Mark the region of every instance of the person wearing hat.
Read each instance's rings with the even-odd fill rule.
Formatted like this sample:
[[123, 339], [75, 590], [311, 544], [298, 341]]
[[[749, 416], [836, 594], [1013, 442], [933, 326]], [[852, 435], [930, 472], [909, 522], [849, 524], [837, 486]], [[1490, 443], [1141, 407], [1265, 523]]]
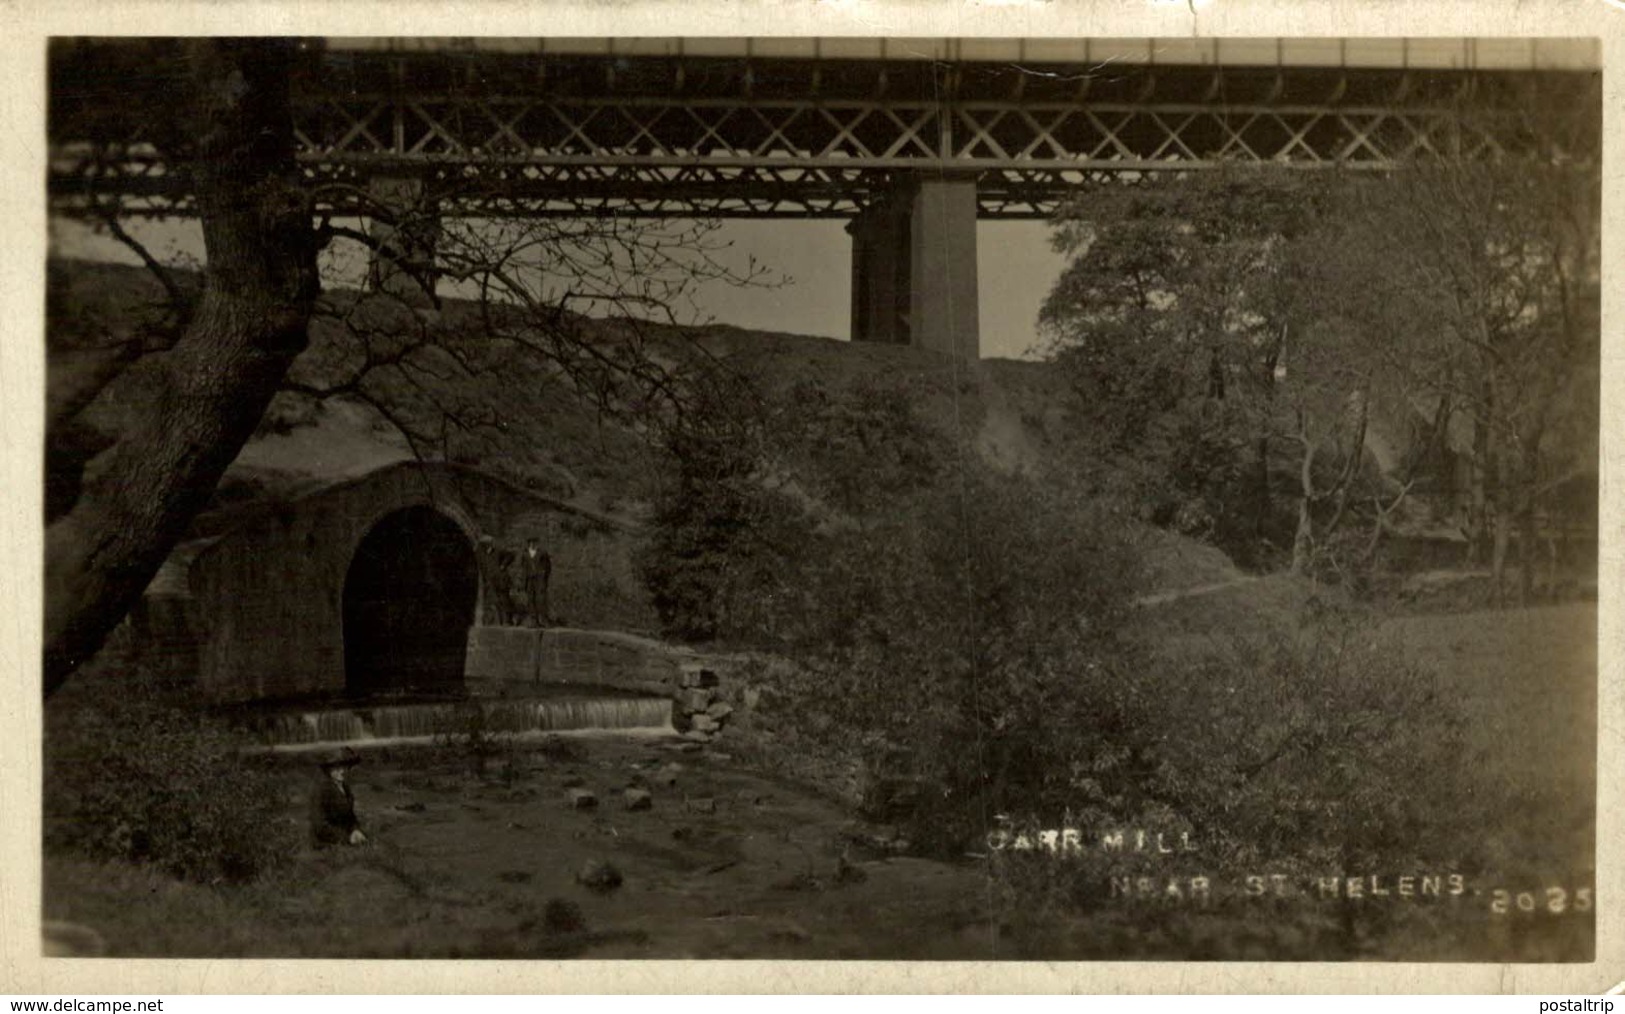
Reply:
[[550, 555], [540, 547], [538, 538], [530, 537], [520, 560], [524, 596], [522, 606], [528, 614], [529, 625], [540, 628], [551, 624], [548, 600], [552, 563]]
[[487, 592], [484, 622], [491, 625], [505, 626], [513, 624], [514, 612], [512, 588], [513, 580], [511, 570], [516, 553], [502, 547], [492, 535], [483, 535], [481, 541], [479, 558]]
[[311, 817], [313, 841], [317, 848], [340, 844], [363, 845], [368, 840], [361, 829], [355, 810], [353, 794], [347, 782], [347, 771], [360, 762], [360, 757], [353, 749], [346, 747], [322, 761], [320, 765], [323, 774], [320, 787], [312, 796]]
[[503, 549], [499, 553], [496, 565], [494, 590], [498, 613], [498, 624], [505, 626], [517, 625], [518, 620], [518, 609], [515, 602], [513, 570], [517, 555], [513, 550]]
[[488, 625], [498, 625], [502, 623], [501, 612], [496, 599], [498, 549], [493, 535], [485, 534], [478, 538], [478, 568], [482, 578], [482, 586], [486, 591], [482, 622]]

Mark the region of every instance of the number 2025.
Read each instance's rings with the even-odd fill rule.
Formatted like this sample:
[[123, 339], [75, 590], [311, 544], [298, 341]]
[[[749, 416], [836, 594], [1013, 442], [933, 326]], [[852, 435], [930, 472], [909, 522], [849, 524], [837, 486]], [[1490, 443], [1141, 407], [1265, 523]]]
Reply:
[[1553, 914], [1563, 914], [1569, 912], [1582, 913], [1589, 912], [1593, 905], [1591, 888], [1578, 888], [1571, 893], [1566, 888], [1553, 886], [1541, 891], [1527, 891], [1514, 893], [1504, 889], [1496, 889], [1492, 892], [1491, 909], [1493, 914], [1504, 915], [1516, 912], [1528, 914], [1543, 911]]

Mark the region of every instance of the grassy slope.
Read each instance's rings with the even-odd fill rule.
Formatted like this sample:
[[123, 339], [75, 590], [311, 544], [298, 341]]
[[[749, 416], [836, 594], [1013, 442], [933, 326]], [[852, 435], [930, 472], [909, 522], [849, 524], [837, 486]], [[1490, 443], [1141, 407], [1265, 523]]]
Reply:
[[[1464, 722], [1465, 738], [1460, 764], [1473, 789], [1463, 799], [1424, 781], [1413, 787], [1419, 798], [1429, 799], [1443, 819], [1466, 813], [1479, 830], [1484, 869], [1474, 885], [1482, 889], [1452, 928], [1423, 921], [1385, 942], [1385, 953], [1413, 960], [1573, 960], [1590, 949], [1590, 921], [1571, 912], [1561, 918], [1544, 911], [1548, 889], [1594, 888], [1597, 769], [1597, 606], [1592, 602], [1514, 610], [1392, 615], [1376, 619], [1371, 636], [1439, 675], [1442, 697]], [[1290, 632], [1314, 621], [1314, 601], [1335, 605], [1337, 596], [1286, 573], [1237, 582], [1221, 589], [1162, 602], [1137, 610], [1127, 632], [1165, 663], [1183, 667], [1243, 639]], [[1490, 912], [1491, 892], [1497, 887], [1536, 898], [1536, 914]]]
[[[907, 399], [926, 426], [965, 443], [992, 465], [1006, 469], [1033, 468], [1066, 452], [1075, 435], [1069, 428], [1069, 393], [1057, 373], [1040, 364], [995, 359], [968, 365], [906, 347], [860, 344], [715, 326], [686, 332], [655, 327], [651, 347], [664, 357], [681, 348], [697, 347], [752, 383], [768, 405], [783, 404], [796, 386], [814, 381], [836, 398], [864, 388]], [[498, 425], [450, 434], [449, 455], [592, 510], [639, 518], [660, 477], [659, 459], [645, 438], [602, 416], [545, 362], [502, 346], [463, 341], [474, 362], [485, 371], [472, 377], [430, 357], [426, 365], [442, 369], [445, 379], [435, 381], [436, 397], [463, 411], [491, 413]], [[230, 526], [236, 505], [290, 497], [413, 455], [407, 441], [371, 407], [341, 398], [318, 404], [287, 394], [279, 395], [260, 430], [235, 461], [197, 528], [202, 535]], [[142, 268], [53, 261], [48, 375], [54, 401], [92, 364], [94, 349], [128, 339], [159, 313], [164, 293]], [[1148, 532], [1149, 591], [1230, 580], [1236, 573], [1221, 553], [1175, 536]], [[320, 316], [312, 325], [310, 348], [295, 365], [292, 379], [319, 386], [344, 377], [355, 360], [356, 341], [337, 320]], [[409, 379], [385, 370], [372, 387], [408, 418], [429, 418]], [[473, 332], [474, 304], [451, 300], [426, 322], [449, 333]], [[95, 416], [103, 426], [116, 427], [131, 394], [120, 391], [100, 402]], [[341, 309], [352, 306], [357, 294], [337, 291], [327, 297]], [[417, 327], [410, 315], [393, 320], [395, 326]]]

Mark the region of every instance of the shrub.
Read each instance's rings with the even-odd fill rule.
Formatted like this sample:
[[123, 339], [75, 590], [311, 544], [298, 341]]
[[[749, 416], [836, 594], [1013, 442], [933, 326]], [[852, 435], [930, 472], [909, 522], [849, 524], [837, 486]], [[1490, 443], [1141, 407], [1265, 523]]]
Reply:
[[[1250, 898], [1242, 894], [1246, 876], [1282, 875], [1295, 891], [1320, 878], [1450, 872], [1470, 877], [1485, 872], [1483, 829], [1494, 821], [1486, 790], [1465, 760], [1462, 717], [1440, 691], [1432, 672], [1407, 662], [1364, 616], [1317, 607], [1296, 632], [1238, 637], [1184, 662], [1148, 660], [1126, 705], [1124, 751], [1137, 759], [1134, 791], [1116, 796], [1081, 782], [1067, 811], [1052, 811], [1039, 825], [1188, 831], [1199, 848], [1189, 856], [1150, 856], [1090, 851], [1063, 863], [1039, 852], [995, 854], [990, 864], [1000, 909], [1030, 956], [1063, 954], [1298, 959], [1371, 956], [1402, 931], [1448, 946], [1482, 930], [1481, 915], [1448, 907], [1374, 905], [1318, 897]], [[1184, 878], [1199, 874], [1213, 883], [1212, 896], [1199, 905], [1112, 898], [1113, 877]], [[1079, 913], [1088, 913], [1090, 933], [1070, 952], [1057, 944]], [[1134, 931], [1116, 939], [1113, 927]]]
[[755, 624], [752, 602], [773, 594], [779, 575], [793, 564], [805, 530], [803, 504], [768, 480], [767, 431], [762, 407], [753, 391], [714, 372], [694, 380], [693, 407], [663, 431], [667, 480], [655, 500], [650, 539], [640, 550], [636, 562], [665, 633], [691, 642], [727, 638], [749, 632]]
[[655, 504], [652, 536], [639, 557], [640, 570], [666, 632], [687, 640], [720, 640], [745, 645], [782, 644], [782, 623], [804, 598], [795, 586], [809, 559], [828, 550], [817, 534], [892, 515], [898, 504], [938, 481], [959, 458], [950, 441], [920, 417], [908, 382], [863, 381], [843, 390], [813, 380], [801, 381], [770, 404], [717, 371], [694, 379], [695, 408], [663, 432], [669, 478]]
[[926, 395], [907, 381], [864, 378], [846, 390], [833, 391], [814, 379], [802, 381], [792, 388], [769, 423], [772, 452], [819, 502], [849, 519], [883, 513], [895, 501], [929, 487], [958, 463], [952, 443], [922, 417], [917, 406]]
[[495, 766], [500, 780], [509, 785], [518, 777], [520, 760], [514, 732], [494, 727], [485, 709], [477, 702], [469, 701], [458, 706], [453, 729], [435, 736], [439, 754], [454, 757], [465, 765], [472, 776], [484, 778]]
[[1373, 621], [1349, 611], [1312, 606], [1297, 631], [1224, 643], [1183, 671], [1170, 668], [1148, 675], [1147, 690], [1157, 707], [1145, 706], [1142, 722], [1174, 776], [1167, 789], [1181, 810], [1220, 839], [1215, 843], [1244, 863], [1297, 861], [1319, 871], [1357, 875], [1414, 863], [1470, 865], [1476, 836], [1467, 809], [1452, 802], [1470, 796], [1463, 767], [1463, 718], [1442, 692], [1435, 672], [1405, 660], [1397, 648], [1380, 638]]
[[1116, 760], [1116, 728], [1123, 718], [1127, 649], [1111, 636], [1135, 577], [1123, 525], [1086, 502], [1027, 477], [1002, 475], [968, 461], [957, 478], [902, 500], [888, 516], [863, 527], [825, 533], [796, 574], [795, 593], [779, 603], [780, 648], [804, 663], [798, 685], [777, 688], [798, 726], [859, 755], [866, 774], [865, 805], [872, 815], [905, 824], [912, 842], [930, 851], [950, 854], [986, 832], [995, 814], [1015, 810], [1037, 812], [1066, 805], [1080, 771], [1099, 770], [1108, 782], [1127, 775], [1132, 759]]
[[685, 641], [750, 638], [762, 620], [755, 605], [776, 594], [782, 576], [792, 567], [807, 534], [800, 505], [792, 498], [764, 487], [750, 474], [718, 472], [707, 481], [686, 481], [657, 505], [653, 536], [640, 553], [638, 563], [663, 630]]
[[46, 707], [45, 773], [45, 835], [47, 848], [103, 859], [124, 859], [154, 863], [178, 878], [207, 883], [248, 881], [293, 856], [301, 829], [290, 814], [286, 781], [272, 769], [240, 754], [241, 739], [225, 725], [180, 702], [167, 700], [150, 689], [137, 672], [119, 681], [82, 673], [79, 682]]
[[[1201, 845], [1200, 872], [1233, 882], [1257, 873], [1356, 876], [1407, 867], [1473, 871], [1475, 844], [1467, 810], [1438, 802], [1462, 798], [1458, 718], [1427, 673], [1379, 643], [1370, 624], [1323, 606], [1292, 632], [1237, 640], [1191, 658], [1164, 657], [1117, 634], [1139, 580], [1133, 502], [1082, 469], [1037, 476], [995, 472], [966, 448], [928, 468], [887, 464], [825, 498], [850, 512], [814, 526], [805, 511], [775, 511], [733, 487], [694, 491], [762, 509], [720, 556], [739, 561], [738, 547], [760, 539], [772, 572], [736, 569], [725, 593], [737, 631], [791, 661], [764, 669], [762, 703], [753, 719], [801, 772], [844, 783], [855, 769], [857, 796], [869, 816], [897, 824], [916, 849], [946, 856], [977, 848], [1001, 819], [1028, 826], [1188, 831]], [[994, 865], [1014, 913], [1040, 920], [1102, 906], [1111, 877], [1131, 872], [1121, 856], [1091, 863]], [[1349, 912], [1317, 910], [1247, 944], [1275, 956], [1324, 954], [1329, 937], [1352, 954], [1358, 950]], [[1186, 499], [1219, 505], [1245, 487], [1245, 470], [1193, 459]], [[1189, 923], [1174, 913], [1163, 927], [1174, 953], [1207, 953], [1212, 922]], [[833, 415], [837, 429], [856, 435], [884, 411], [865, 401]], [[1222, 917], [1258, 921], [1256, 904]], [[849, 436], [848, 450], [862, 457], [860, 438]], [[805, 489], [821, 493], [814, 473]]]

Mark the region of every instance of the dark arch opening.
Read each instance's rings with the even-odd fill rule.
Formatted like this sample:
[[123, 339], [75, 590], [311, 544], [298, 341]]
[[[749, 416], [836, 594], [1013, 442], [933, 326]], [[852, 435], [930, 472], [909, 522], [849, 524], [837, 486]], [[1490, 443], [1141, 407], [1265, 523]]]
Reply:
[[460, 692], [462, 685], [469, 628], [474, 620], [478, 587], [478, 570], [475, 552], [462, 530], [446, 516], [426, 506], [414, 506], [386, 515], [364, 536], [349, 565], [343, 592], [343, 625], [347, 693], [355, 695], [397, 694], [411, 691]]

